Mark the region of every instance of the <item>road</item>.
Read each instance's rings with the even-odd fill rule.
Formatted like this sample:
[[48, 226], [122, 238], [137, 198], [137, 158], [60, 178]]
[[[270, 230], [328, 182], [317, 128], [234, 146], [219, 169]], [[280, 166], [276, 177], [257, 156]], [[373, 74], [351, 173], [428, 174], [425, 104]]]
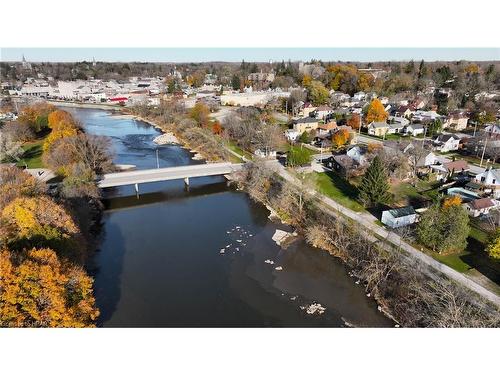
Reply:
[[[326, 211], [333, 210], [332, 215], [338, 215], [338, 213], [360, 224], [379, 238], [383, 238], [398, 249], [402, 250], [409, 259], [417, 260], [448, 277], [450, 279], [462, 285], [475, 292], [498, 307], [500, 307], [500, 296], [484, 287], [478, 283], [418, 250], [406, 242], [398, 235], [376, 224], [376, 218], [368, 213], [359, 213], [341, 205], [330, 198], [318, 193], [314, 190], [309, 190], [308, 193], [318, 198], [326, 209]], [[276, 162], [268, 162], [267, 164], [284, 179], [296, 185], [302, 184], [296, 177], [292, 175], [280, 164]], [[382, 244], [388, 251], [394, 251], [394, 247]], [[427, 272], [428, 276], [435, 277], [432, 272]]]
[[112, 173], [103, 175], [101, 180], [98, 181], [98, 187], [103, 188], [137, 184], [171, 180], [190, 178], [194, 177], [211, 176], [229, 174], [242, 168], [242, 164], [220, 163], [214, 163], [212, 164], [203, 164], [175, 167], [153, 169], [125, 172]]

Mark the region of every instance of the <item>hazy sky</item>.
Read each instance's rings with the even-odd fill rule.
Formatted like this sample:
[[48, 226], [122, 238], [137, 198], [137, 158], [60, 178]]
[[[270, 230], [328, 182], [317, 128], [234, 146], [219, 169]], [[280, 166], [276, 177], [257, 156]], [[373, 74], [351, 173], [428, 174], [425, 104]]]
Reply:
[[1, 48], [1, 61], [19, 61], [24, 53], [27, 60], [35, 62], [44, 61], [51, 61], [66, 62], [90, 60], [94, 57], [98, 61], [115, 61], [184, 62], [217, 61], [240, 61], [244, 59], [248, 61], [260, 61], [265, 62], [269, 60], [279, 61], [284, 60], [305, 60], [315, 59], [327, 61], [376, 61], [422, 59], [427, 61], [444, 60], [500, 60], [500, 48], [495, 48]]

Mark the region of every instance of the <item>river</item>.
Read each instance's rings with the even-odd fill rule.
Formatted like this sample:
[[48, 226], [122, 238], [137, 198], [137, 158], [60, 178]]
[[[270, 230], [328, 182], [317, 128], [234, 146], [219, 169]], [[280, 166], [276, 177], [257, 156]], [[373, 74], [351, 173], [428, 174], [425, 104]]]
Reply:
[[[94, 286], [97, 305], [101, 312], [97, 326], [106, 327], [344, 327], [344, 320], [354, 325], [370, 327], [391, 326], [391, 321], [378, 311], [375, 301], [366, 296], [363, 286], [350, 277], [342, 263], [325, 252], [312, 248], [300, 239], [284, 250], [276, 245], [271, 238], [276, 229], [291, 229], [282, 224], [271, 222], [266, 208], [250, 199], [247, 194], [228, 187], [224, 177], [192, 178], [188, 190], [182, 180], [140, 185], [139, 197], [131, 186], [104, 190], [105, 209], [99, 248], [87, 268], [96, 281]], [[140, 169], [156, 167], [156, 149], [160, 167], [194, 164], [203, 161], [193, 161], [188, 150], [174, 145], [156, 146], [152, 141], [160, 132], [144, 122], [113, 115], [102, 109], [68, 109], [80, 120], [87, 132], [111, 137], [116, 163], [136, 165]], [[308, 315], [304, 307], [316, 302], [327, 308], [323, 314]]]

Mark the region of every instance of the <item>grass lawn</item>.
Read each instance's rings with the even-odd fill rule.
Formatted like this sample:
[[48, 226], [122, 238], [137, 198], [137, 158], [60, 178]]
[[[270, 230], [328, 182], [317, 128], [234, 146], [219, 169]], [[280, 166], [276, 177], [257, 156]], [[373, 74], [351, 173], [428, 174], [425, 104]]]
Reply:
[[333, 172], [322, 173], [314, 172], [310, 175], [317, 186], [318, 191], [346, 207], [358, 212], [365, 211], [364, 207], [356, 200], [358, 194], [358, 190], [346, 180]]
[[468, 264], [461, 259], [465, 257], [472, 255], [470, 251], [465, 250], [465, 251], [455, 254], [445, 255], [441, 255], [434, 252], [430, 252], [430, 254], [433, 258], [455, 270], [461, 273], [467, 272], [469, 270], [473, 268]]
[[230, 149], [239, 155], [251, 160], [253, 159], [253, 155], [249, 152], [244, 150], [238, 146], [235, 142], [231, 141], [230, 140], [227, 144], [228, 148]]
[[303, 146], [299, 144], [294, 145], [290, 145], [288, 144], [286, 148], [286, 151], [295, 150], [300, 150], [306, 154], [311, 157], [316, 154], [318, 154], [318, 152], [311, 149], [305, 146]]
[[26, 165], [30, 168], [43, 168], [44, 166], [42, 160], [42, 155], [43, 151], [42, 147], [45, 139], [41, 139], [36, 141], [27, 143], [22, 146], [25, 151], [23, 157], [17, 164], [18, 166], [23, 167]]
[[392, 184], [390, 190], [394, 197], [394, 203], [400, 205], [412, 205], [421, 202], [426, 201], [433, 198], [433, 195], [437, 194], [437, 190], [433, 190], [432, 184], [426, 181], [418, 180], [414, 186], [407, 182], [401, 182], [396, 184]]

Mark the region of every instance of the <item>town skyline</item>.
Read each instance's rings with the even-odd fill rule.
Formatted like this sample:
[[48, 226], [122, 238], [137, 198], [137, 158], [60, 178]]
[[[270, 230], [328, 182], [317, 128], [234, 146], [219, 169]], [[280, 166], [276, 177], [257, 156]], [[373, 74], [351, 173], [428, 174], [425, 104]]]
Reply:
[[272, 48], [266, 47], [264, 48], [1, 48], [1, 61], [21, 61], [23, 56], [31, 62], [57, 62], [66, 63], [95, 60], [105, 62], [137, 62], [170, 63], [233, 62], [239, 62], [243, 60], [255, 62], [261, 62], [289, 60], [296, 61], [321, 60], [325, 61], [364, 62], [397, 61], [423, 60], [431, 62], [436, 61], [456, 61], [460, 60], [477, 61], [500, 61], [500, 48], [494, 48]]

